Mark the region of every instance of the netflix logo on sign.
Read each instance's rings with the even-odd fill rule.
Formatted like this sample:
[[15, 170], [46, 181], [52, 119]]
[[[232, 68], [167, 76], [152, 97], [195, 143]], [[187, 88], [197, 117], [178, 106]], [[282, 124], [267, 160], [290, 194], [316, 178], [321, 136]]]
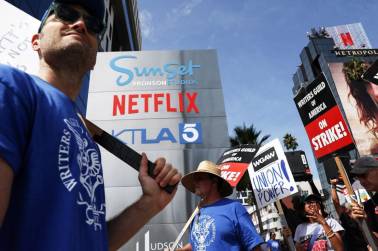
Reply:
[[177, 93], [162, 92], [158, 93], [149, 93], [114, 95], [113, 98], [113, 105], [112, 116], [120, 116], [130, 114], [142, 113], [157, 112], [174, 112], [199, 113], [200, 111], [197, 105], [197, 100], [198, 92], [187, 92]]
[[348, 32], [344, 33], [340, 33], [340, 36], [342, 41], [345, 47], [346, 46], [353, 46], [354, 44], [353, 40], [350, 33]]
[[318, 159], [334, 152], [338, 150], [353, 144], [353, 140], [339, 109], [336, 105], [334, 107], [307, 125], [305, 129], [309, 138], [311, 145], [316, 157]]

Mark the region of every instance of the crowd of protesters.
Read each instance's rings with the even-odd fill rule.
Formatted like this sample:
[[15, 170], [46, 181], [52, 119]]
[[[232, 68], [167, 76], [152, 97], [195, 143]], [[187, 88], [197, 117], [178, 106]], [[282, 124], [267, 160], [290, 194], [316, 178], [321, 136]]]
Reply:
[[[143, 192], [142, 197], [109, 223], [105, 221], [104, 183], [99, 150], [73, 104], [80, 91], [82, 77], [95, 66], [98, 44], [104, 30], [103, 20], [104, 10], [103, 4], [93, 5], [91, 1], [54, 0], [44, 15], [39, 29], [32, 39], [32, 47], [38, 54], [41, 66], [37, 77], [6, 66], [0, 66], [0, 112], [2, 116], [0, 127], [0, 250], [71, 250], [115, 250], [125, 243], [155, 215], [161, 211], [174, 197], [176, 190], [170, 195], [162, 189], [168, 185], [176, 185], [182, 175], [163, 158], [155, 160], [156, 167], [152, 178], [147, 173], [147, 156], [143, 153], [140, 168], [139, 179]], [[371, 250], [361, 231], [359, 222], [366, 219], [374, 238], [378, 236], [378, 161], [372, 157], [360, 157], [350, 172], [372, 196], [362, 205], [354, 201], [341, 204], [335, 188], [340, 180], [332, 179], [332, 198], [339, 217], [335, 219], [329, 216], [324, 207], [321, 197], [317, 194], [311, 194], [296, 202], [296, 210], [286, 211], [298, 219], [293, 229], [284, 232], [285, 238], [294, 237], [296, 251], [351, 250]], [[190, 226], [189, 241], [181, 250], [283, 250], [290, 246], [277, 240], [274, 231], [266, 242], [259, 236], [247, 211], [239, 202], [227, 198], [232, 192], [232, 187], [221, 175], [220, 169], [211, 161], [202, 161], [196, 170], [184, 176], [181, 181], [184, 187], [200, 197], [199, 211]], [[83, 183], [76, 187], [75, 179]], [[93, 218], [88, 217], [88, 210], [92, 213]]]

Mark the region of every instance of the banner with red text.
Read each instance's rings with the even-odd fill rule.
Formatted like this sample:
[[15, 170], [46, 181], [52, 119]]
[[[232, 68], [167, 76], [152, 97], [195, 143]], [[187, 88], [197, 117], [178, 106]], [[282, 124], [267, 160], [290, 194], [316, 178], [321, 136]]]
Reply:
[[223, 153], [221, 157], [217, 162], [221, 170], [221, 176], [225, 179], [234, 187], [236, 186], [244, 174], [248, 167], [248, 166], [254, 157], [258, 149], [258, 145], [246, 144], [244, 145], [240, 145], [227, 150]]
[[339, 150], [353, 147], [353, 140], [346, 123], [338, 107], [324, 75], [321, 75], [304, 89], [303, 87], [294, 98], [295, 103], [298, 110], [311, 144], [311, 146], [317, 159], [322, 158]]

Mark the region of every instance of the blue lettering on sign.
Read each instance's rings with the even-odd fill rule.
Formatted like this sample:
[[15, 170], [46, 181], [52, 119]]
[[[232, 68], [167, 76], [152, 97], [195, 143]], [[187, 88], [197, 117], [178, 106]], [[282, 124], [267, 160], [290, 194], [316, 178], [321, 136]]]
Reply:
[[133, 59], [138, 59], [134, 56], [130, 56], [124, 55], [113, 58], [109, 63], [110, 68], [117, 72], [122, 73], [122, 75], [118, 76], [115, 83], [119, 86], [124, 86], [130, 84], [133, 80], [135, 76], [140, 77], [158, 76], [162, 76], [166, 75], [168, 80], [172, 80], [179, 76], [180, 77], [187, 75], [192, 76], [194, 72], [193, 69], [202, 67], [197, 64], [193, 64], [192, 60], [190, 60], [185, 64], [183, 65], [175, 62], [164, 64], [163, 67], [134, 67], [132, 70], [120, 64], [126, 60]]
[[257, 197], [261, 205], [269, 202], [282, 195], [285, 194], [288, 189], [285, 187], [285, 183], [286, 175], [282, 171], [280, 167], [280, 163], [277, 163], [261, 170], [257, 175], [252, 178], [253, 189], [257, 192]]
[[[118, 131], [112, 130], [112, 135], [116, 137], [122, 141], [127, 144], [158, 144], [164, 142], [177, 143], [177, 139], [169, 128], [161, 128], [159, 132], [155, 135], [151, 135], [146, 128], [140, 128], [136, 129], [125, 129]], [[178, 127], [179, 134], [178, 136], [180, 144], [202, 144], [202, 131], [200, 123], [179, 123]], [[140, 141], [137, 140], [140, 139]]]
[[179, 124], [180, 144], [185, 144], [189, 143], [202, 144], [202, 131], [201, 124], [199, 123], [181, 123]]
[[110, 66], [113, 70], [118, 72], [123, 73], [126, 75], [126, 79], [122, 78], [122, 75], [119, 76], [116, 81], [117, 85], [122, 86], [127, 85], [131, 82], [134, 77], [134, 72], [126, 68], [120, 67], [122, 66], [117, 65], [117, 62], [121, 59], [136, 59], [136, 57], [134, 56], [121, 56], [119, 57], [113, 58], [110, 62]]

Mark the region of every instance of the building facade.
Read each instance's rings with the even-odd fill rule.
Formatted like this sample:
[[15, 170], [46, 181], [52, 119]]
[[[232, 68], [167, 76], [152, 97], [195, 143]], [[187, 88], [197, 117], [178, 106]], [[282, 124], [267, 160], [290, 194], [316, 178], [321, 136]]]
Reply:
[[[292, 92], [295, 97], [302, 87], [306, 87], [322, 74], [325, 76], [332, 92], [344, 118], [346, 121], [346, 112], [343, 107], [336, 85], [335, 77], [330, 66], [335, 63], [339, 63], [350, 62], [352, 59], [364, 61], [368, 60], [373, 61], [377, 59], [377, 56], [362, 56], [354, 55], [353, 57], [347, 56], [341, 56], [335, 51], [372, 49], [371, 45], [361, 23], [357, 23], [330, 27], [317, 29], [313, 29], [308, 34], [309, 42], [302, 50], [300, 54], [301, 63], [293, 75], [293, 84]], [[327, 165], [325, 161], [320, 162], [316, 161], [316, 163], [323, 191], [330, 191], [330, 187], [326, 173], [327, 168], [336, 168]], [[354, 149], [339, 153], [353, 161], [359, 154], [356, 148]], [[328, 198], [325, 203], [326, 208], [335, 216], [336, 216], [330, 196], [326, 196]], [[343, 164], [348, 164], [349, 160]], [[314, 154], [315, 161], [316, 159]]]

